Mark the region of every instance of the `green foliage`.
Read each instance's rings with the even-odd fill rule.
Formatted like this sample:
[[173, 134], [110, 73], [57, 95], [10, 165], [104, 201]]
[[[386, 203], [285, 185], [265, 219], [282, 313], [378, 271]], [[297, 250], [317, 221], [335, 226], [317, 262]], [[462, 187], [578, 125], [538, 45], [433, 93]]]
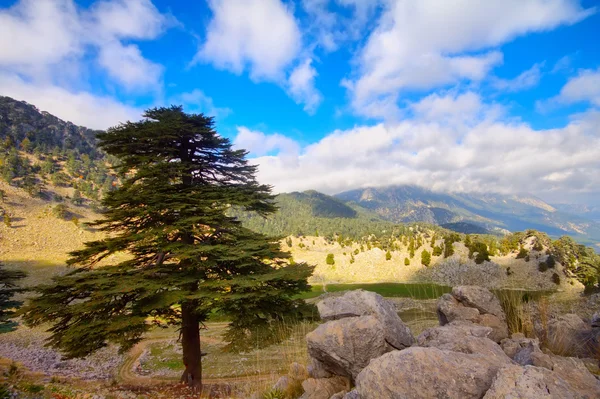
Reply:
[[330, 265], [334, 265], [335, 263], [334, 254], [330, 253], [326, 255], [326, 264]]
[[386, 253], [385, 257], [386, 261], [390, 261], [392, 259], [392, 255], [390, 251], [388, 250]]
[[552, 280], [556, 285], [560, 285], [561, 281], [561, 279], [558, 273], [554, 272], [552, 276]]
[[529, 255], [529, 251], [527, 250], [522, 246], [521, 246], [518, 253], [516, 257], [516, 259], [523, 259]]
[[556, 264], [556, 261], [553, 255], [551, 254], [547, 256], [545, 263], [547, 264], [548, 268], [554, 268]]
[[429, 266], [431, 262], [431, 255], [427, 250], [423, 250], [421, 253], [421, 263], [426, 266]]
[[600, 274], [600, 257], [593, 249], [577, 243], [572, 238], [564, 236], [552, 243], [552, 254], [553, 258], [564, 266], [566, 270], [574, 274], [581, 283], [588, 287], [592, 287], [597, 284]]
[[10, 228], [12, 225], [12, 221], [10, 215], [6, 212], [4, 212], [3, 217], [3, 221], [6, 226], [6, 227]]
[[[234, 150], [229, 140], [216, 134], [213, 120], [203, 115], [185, 114], [180, 107], [150, 109], [141, 121], [122, 124], [98, 135], [99, 145], [108, 154], [119, 159], [115, 171], [121, 178], [121, 184], [103, 198], [102, 204], [106, 209], [101, 219], [90, 225], [106, 233], [106, 239], [85, 243], [85, 248], [71, 253], [67, 264], [82, 266], [63, 276], [55, 277], [52, 284], [35, 288], [41, 294], [21, 311], [28, 325], [51, 324], [49, 344], [60, 349], [69, 357], [85, 356], [113, 342], [125, 351], [141, 340], [145, 333], [154, 326], [169, 324], [180, 326], [187, 373], [193, 373], [199, 359], [199, 324], [215, 312], [231, 318], [225, 338], [228, 342], [227, 350], [243, 350], [256, 345], [268, 345], [283, 336], [272, 331], [272, 325], [286, 317], [307, 317], [307, 305], [294, 297], [310, 288], [307, 282], [313, 268], [301, 263], [288, 264], [289, 253], [281, 251], [278, 240], [250, 230], [227, 212], [231, 206], [266, 217], [276, 211], [269, 186], [259, 184], [255, 179], [256, 167], [247, 163], [245, 150]], [[97, 262], [119, 252], [127, 253], [129, 258], [97, 268]]]
[[81, 192], [77, 189], [75, 189], [72, 196], [71, 201], [74, 205], [80, 205], [83, 203], [83, 199], [81, 195]]
[[443, 251], [441, 247], [440, 246], [437, 246], [433, 247], [433, 256], [438, 256], [442, 255]]
[[52, 214], [56, 217], [60, 219], [67, 219], [70, 214], [69, 210], [65, 204], [60, 203], [60, 204], [55, 205], [52, 209]]
[[448, 257], [453, 255], [454, 253], [453, 243], [456, 242], [460, 242], [460, 237], [457, 233], [454, 233], [444, 236], [444, 258], [448, 258]]
[[15, 301], [13, 298], [15, 293], [23, 291], [22, 289], [18, 287], [18, 281], [26, 277], [24, 272], [16, 270], [7, 270], [0, 262], [0, 333], [10, 331], [15, 328], [15, 323], [9, 320], [14, 314], [14, 310], [23, 304], [21, 301]]
[[410, 261], [409, 258], [405, 258], [404, 261], [405, 266], [409, 266], [410, 265]]
[[532, 248], [535, 251], [539, 252], [543, 250], [543, 246], [540, 240], [536, 239], [534, 244]]
[[286, 243], [289, 248], [291, 248], [293, 244], [292, 241], [291, 237], [287, 237], [286, 239]]
[[538, 269], [540, 272], [544, 272], [548, 270], [548, 264], [547, 266], [546, 262], [540, 262], [538, 265]]
[[278, 389], [270, 389], [269, 391], [265, 392], [262, 396], [263, 399], [287, 399], [288, 397], [286, 393]]

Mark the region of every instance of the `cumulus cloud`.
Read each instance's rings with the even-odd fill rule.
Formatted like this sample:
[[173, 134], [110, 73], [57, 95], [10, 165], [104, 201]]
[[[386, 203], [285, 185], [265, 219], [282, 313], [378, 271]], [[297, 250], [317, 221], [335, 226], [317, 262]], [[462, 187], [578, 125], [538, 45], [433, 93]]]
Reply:
[[292, 98], [299, 104], [304, 104], [304, 110], [310, 114], [314, 113], [322, 100], [322, 96], [319, 91], [315, 89], [315, 80], [317, 73], [315, 69], [312, 65], [312, 59], [306, 59], [303, 63], [299, 64], [291, 73], [288, 80], [288, 90]]
[[134, 41], [155, 39], [166, 29], [177, 22], [171, 17], [160, 13], [150, 0], [99, 0], [86, 9], [78, 7], [73, 0], [21, 0], [8, 9], [0, 9], [0, 73], [3, 81], [2, 94], [25, 100], [55, 114], [59, 117], [92, 127], [103, 128], [139, 115], [139, 110], [103, 95], [97, 95], [84, 91], [89, 88], [89, 71], [97, 67], [106, 73], [106, 83], [135, 92], [160, 92], [162, 85], [163, 66], [146, 59]]
[[236, 0], [210, 0], [209, 5], [213, 13], [213, 17], [208, 26], [205, 40], [195, 59], [209, 62], [218, 67], [239, 74], [248, 68], [252, 79], [261, 80], [280, 81], [284, 79], [284, 69], [289, 66], [296, 57], [301, 45], [301, 36], [299, 28], [291, 10], [279, 0], [250, 0], [241, 2]]
[[[416, 184], [438, 190], [474, 192], [532, 192], [542, 195], [568, 190], [572, 192], [596, 192], [600, 179], [600, 139], [596, 124], [599, 114], [590, 111], [562, 129], [537, 130], [524, 123], [505, 120], [495, 106], [483, 104], [477, 96], [471, 93], [458, 94], [450, 93], [447, 97], [433, 96], [411, 106], [415, 111], [414, 118], [397, 123], [384, 123], [333, 132], [318, 142], [302, 148], [293, 161], [276, 154], [258, 155], [252, 161], [259, 165], [259, 178], [262, 182], [274, 185], [277, 192], [312, 189], [335, 193], [354, 188], [398, 184]], [[460, 114], [461, 110], [472, 116], [467, 120], [447, 116], [454, 114]], [[262, 136], [255, 132], [261, 141], [269, 141], [269, 135]], [[428, 105], [433, 105], [434, 111], [425, 111]]]
[[580, 70], [576, 76], [570, 78], [562, 88], [559, 94], [549, 99], [539, 101], [535, 104], [539, 112], [545, 112], [560, 106], [577, 103], [586, 102], [596, 107], [600, 107], [600, 67], [595, 70], [588, 69], [586, 70]]
[[531, 32], [548, 30], [562, 24], [574, 23], [592, 14], [595, 9], [583, 9], [576, 0], [493, 0], [478, 2], [463, 0], [456, 2], [390, 0], [377, 25], [357, 57], [357, 67], [353, 77], [344, 82], [352, 97], [352, 106], [358, 114], [375, 117], [386, 116], [377, 111], [380, 107], [370, 105], [384, 102], [389, 106], [397, 101], [400, 92], [412, 89], [430, 89], [466, 80], [477, 81], [485, 77], [494, 66], [502, 62], [502, 55], [492, 49], [518, 36]]
[[299, 152], [299, 145], [293, 140], [280, 134], [275, 134], [267, 135], [259, 131], [254, 131], [244, 127], [239, 127], [237, 136], [234, 141], [234, 146], [239, 149], [244, 149], [251, 153], [251, 155], [257, 157], [264, 156], [275, 151], [280, 159], [287, 160], [290, 156], [297, 157]]

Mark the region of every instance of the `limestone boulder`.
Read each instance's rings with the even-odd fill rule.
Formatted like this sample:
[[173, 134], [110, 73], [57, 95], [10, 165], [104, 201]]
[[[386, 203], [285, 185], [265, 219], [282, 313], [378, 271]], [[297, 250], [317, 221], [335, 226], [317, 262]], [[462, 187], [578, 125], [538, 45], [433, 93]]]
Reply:
[[504, 399], [508, 398], [531, 399], [571, 399], [580, 398], [579, 394], [573, 391], [569, 384], [564, 380], [556, 375], [551, 371], [544, 368], [529, 366], [522, 367], [520, 366], [511, 365], [500, 369], [498, 373], [495, 377], [490, 388], [485, 394], [484, 399]]
[[452, 294], [458, 301], [467, 306], [478, 309], [481, 314], [489, 314], [497, 316], [502, 321], [506, 322], [506, 317], [499, 300], [492, 292], [485, 288], [476, 286], [459, 286], [452, 289]]
[[402, 349], [411, 346], [414, 342], [414, 338], [409, 328], [403, 322], [397, 313], [394, 304], [388, 301], [380, 295], [376, 293], [362, 290], [353, 290], [345, 293], [344, 295], [328, 297], [317, 303], [317, 307], [322, 320], [327, 321], [364, 316], [375, 316], [380, 320], [384, 328], [384, 336], [389, 345], [396, 349]]
[[434, 347], [439, 349], [471, 354], [481, 354], [495, 358], [498, 362], [511, 363], [510, 359], [499, 345], [487, 337], [492, 332], [492, 328], [476, 325], [470, 322], [456, 321], [446, 325], [432, 328], [423, 331], [417, 338], [417, 345], [423, 347]]
[[326, 371], [336, 375], [349, 377], [353, 380], [364, 367], [368, 365], [369, 361], [394, 349], [386, 342], [383, 325], [376, 316], [361, 316], [329, 321], [319, 326], [306, 336], [308, 351], [309, 355], [320, 363]]
[[302, 388], [304, 389], [304, 393], [299, 399], [329, 399], [334, 395], [343, 391], [347, 391], [350, 387], [349, 379], [335, 375], [334, 377], [317, 379], [309, 378], [302, 383]]
[[541, 367], [551, 370], [559, 377], [568, 382], [574, 392], [578, 394], [580, 398], [600, 398], [600, 381], [593, 376], [590, 372], [583, 361], [577, 358], [565, 357], [534, 352], [531, 357], [534, 366]]
[[445, 294], [437, 301], [437, 312], [440, 325], [444, 325], [456, 321], [468, 321], [492, 328], [492, 332], [487, 336], [494, 341], [499, 342], [509, 336], [508, 327], [506, 321], [506, 317], [498, 299], [495, 295], [485, 288], [473, 286], [461, 286], [453, 288], [452, 294]]
[[507, 365], [506, 361], [500, 361], [496, 358], [480, 354], [469, 354], [444, 350], [436, 348], [413, 347], [400, 351], [393, 351], [373, 360], [356, 378], [356, 388], [361, 398], [395, 399], [400, 398], [482, 398], [491, 385], [494, 377], [501, 368]]

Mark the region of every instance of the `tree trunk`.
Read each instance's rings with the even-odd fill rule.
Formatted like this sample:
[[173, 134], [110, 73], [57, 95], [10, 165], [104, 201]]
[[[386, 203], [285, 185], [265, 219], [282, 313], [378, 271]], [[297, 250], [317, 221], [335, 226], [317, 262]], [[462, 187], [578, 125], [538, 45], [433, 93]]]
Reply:
[[200, 391], [202, 387], [202, 372], [200, 338], [200, 328], [198, 318], [194, 311], [194, 304], [184, 303], [182, 306], [182, 342], [184, 371], [181, 378], [181, 382], [186, 383], [191, 387]]

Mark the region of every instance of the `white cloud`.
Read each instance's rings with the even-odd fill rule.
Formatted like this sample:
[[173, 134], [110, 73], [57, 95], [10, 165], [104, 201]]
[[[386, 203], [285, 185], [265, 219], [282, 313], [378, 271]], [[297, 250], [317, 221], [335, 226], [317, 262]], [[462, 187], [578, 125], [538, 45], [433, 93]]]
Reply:
[[209, 5], [213, 13], [213, 17], [209, 23], [205, 40], [195, 59], [210, 62], [218, 68], [229, 70], [240, 75], [247, 67], [253, 80], [283, 81], [285, 77], [285, 70], [295, 59], [301, 47], [301, 34], [291, 10], [279, 0], [249, 0], [245, 1], [229, 0], [210, 0]]
[[252, 156], [263, 156], [268, 154], [271, 152], [276, 151], [281, 159], [287, 158], [291, 156], [297, 156], [299, 151], [299, 146], [295, 141], [280, 134], [275, 134], [267, 135], [261, 132], [251, 130], [245, 127], [238, 127], [238, 133], [234, 141], [234, 146], [239, 149], [244, 149], [250, 152]]
[[[73, 0], [21, 0], [12, 7], [0, 10], [0, 94], [26, 101], [63, 119], [92, 128], [105, 128], [126, 120], [140, 118], [141, 111], [102, 94], [89, 93], [89, 72], [99, 66], [106, 74], [106, 84], [140, 92], [161, 92], [163, 67], [144, 57], [140, 49], [133, 41], [154, 39], [175, 22], [172, 17], [163, 15], [156, 9], [150, 0], [107, 0], [94, 2], [88, 9], [79, 8]], [[94, 75], [95, 80], [105, 79]]]
[[578, 76], [570, 79], [561, 90], [559, 97], [559, 101], [567, 103], [571, 103], [587, 101], [597, 106], [600, 106], [600, 68], [593, 70], [583, 70], [579, 72]]
[[183, 103], [188, 112], [201, 112], [209, 116], [221, 119], [232, 113], [232, 109], [225, 107], [216, 107], [212, 98], [208, 96], [201, 90], [196, 89], [192, 91], [184, 93], [174, 97], [170, 102], [177, 103]]
[[16, 75], [0, 72], [0, 86], [2, 90], [1, 94], [31, 103], [41, 110], [46, 111], [64, 120], [90, 128], [105, 129], [109, 127], [128, 120], [137, 120], [141, 118], [142, 110], [134, 107], [125, 105], [109, 97], [93, 95], [85, 92], [72, 92], [60, 87], [50, 84], [32, 84], [25, 81]]
[[369, 116], [381, 117], [370, 104], [384, 101], [389, 104], [397, 101], [399, 93], [408, 89], [429, 89], [466, 80], [480, 80], [485, 77], [492, 67], [502, 61], [501, 54], [495, 51], [484, 52], [523, 34], [551, 29], [559, 25], [576, 22], [596, 11], [583, 9], [576, 0], [500, 0], [478, 1], [462, 0], [450, 2], [440, 2], [436, 0], [422, 0], [418, 2], [407, 0], [390, 0], [375, 29], [356, 59], [358, 67], [353, 78], [344, 83], [352, 94], [352, 106], [357, 113]]
[[[294, 159], [274, 154], [257, 156], [252, 160], [259, 165], [259, 178], [261, 182], [274, 185], [277, 192], [312, 189], [335, 193], [359, 187], [380, 186], [395, 184], [415, 184], [441, 190], [475, 192], [501, 192], [508, 193], [531, 192], [543, 195], [562, 192], [595, 192], [600, 182], [600, 139], [596, 124], [600, 114], [589, 112], [562, 129], [536, 130], [526, 124], [500, 119], [494, 106], [484, 104], [472, 92], [458, 95], [432, 96], [413, 106], [415, 118], [398, 123], [357, 127], [349, 130], [335, 131], [316, 143], [304, 147]], [[269, 141], [270, 136], [255, 132], [257, 143]], [[447, 116], [453, 114], [457, 115], [462, 111], [472, 116], [465, 119]], [[428, 105], [434, 108], [427, 112]], [[283, 141], [279, 135], [276, 141]]]
[[82, 31], [75, 5], [69, 0], [23, 0], [5, 11], [0, 10], [0, 66], [6, 66], [17, 67], [56, 63], [69, 56], [78, 56], [82, 53], [80, 35]]
[[315, 89], [315, 79], [317, 75], [315, 68], [312, 65], [312, 59], [306, 59], [303, 63], [299, 64], [291, 73], [288, 80], [288, 90], [292, 98], [299, 104], [304, 104], [304, 110], [310, 114], [314, 113], [322, 100], [322, 96], [319, 91]]
[[595, 70], [580, 70], [576, 76], [569, 79], [563, 87], [558, 95], [547, 100], [539, 101], [535, 104], [539, 112], [546, 112], [562, 105], [584, 102], [587, 102], [597, 107], [600, 107], [600, 67]]
[[501, 91], [512, 92], [516, 92], [532, 88], [538, 85], [541, 78], [541, 68], [543, 64], [533, 64], [531, 68], [523, 72], [514, 78], [512, 79], [502, 79], [496, 78], [492, 80], [492, 86]]
[[[11, 8], [0, 11], [0, 69], [9, 72], [16, 73], [30, 80], [45, 84], [55, 84], [62, 69], [67, 68], [71, 71], [84, 71], [88, 69], [89, 56], [106, 71], [112, 80], [129, 90], [156, 90], [161, 84], [162, 67], [145, 58], [138, 47], [130, 40], [147, 40], [154, 39], [173, 23], [173, 19], [161, 14], [149, 0], [124, 0], [98, 1], [88, 9], [79, 9], [72, 0], [22, 0]], [[69, 80], [74, 83], [78, 81], [79, 76], [71, 76]]]

